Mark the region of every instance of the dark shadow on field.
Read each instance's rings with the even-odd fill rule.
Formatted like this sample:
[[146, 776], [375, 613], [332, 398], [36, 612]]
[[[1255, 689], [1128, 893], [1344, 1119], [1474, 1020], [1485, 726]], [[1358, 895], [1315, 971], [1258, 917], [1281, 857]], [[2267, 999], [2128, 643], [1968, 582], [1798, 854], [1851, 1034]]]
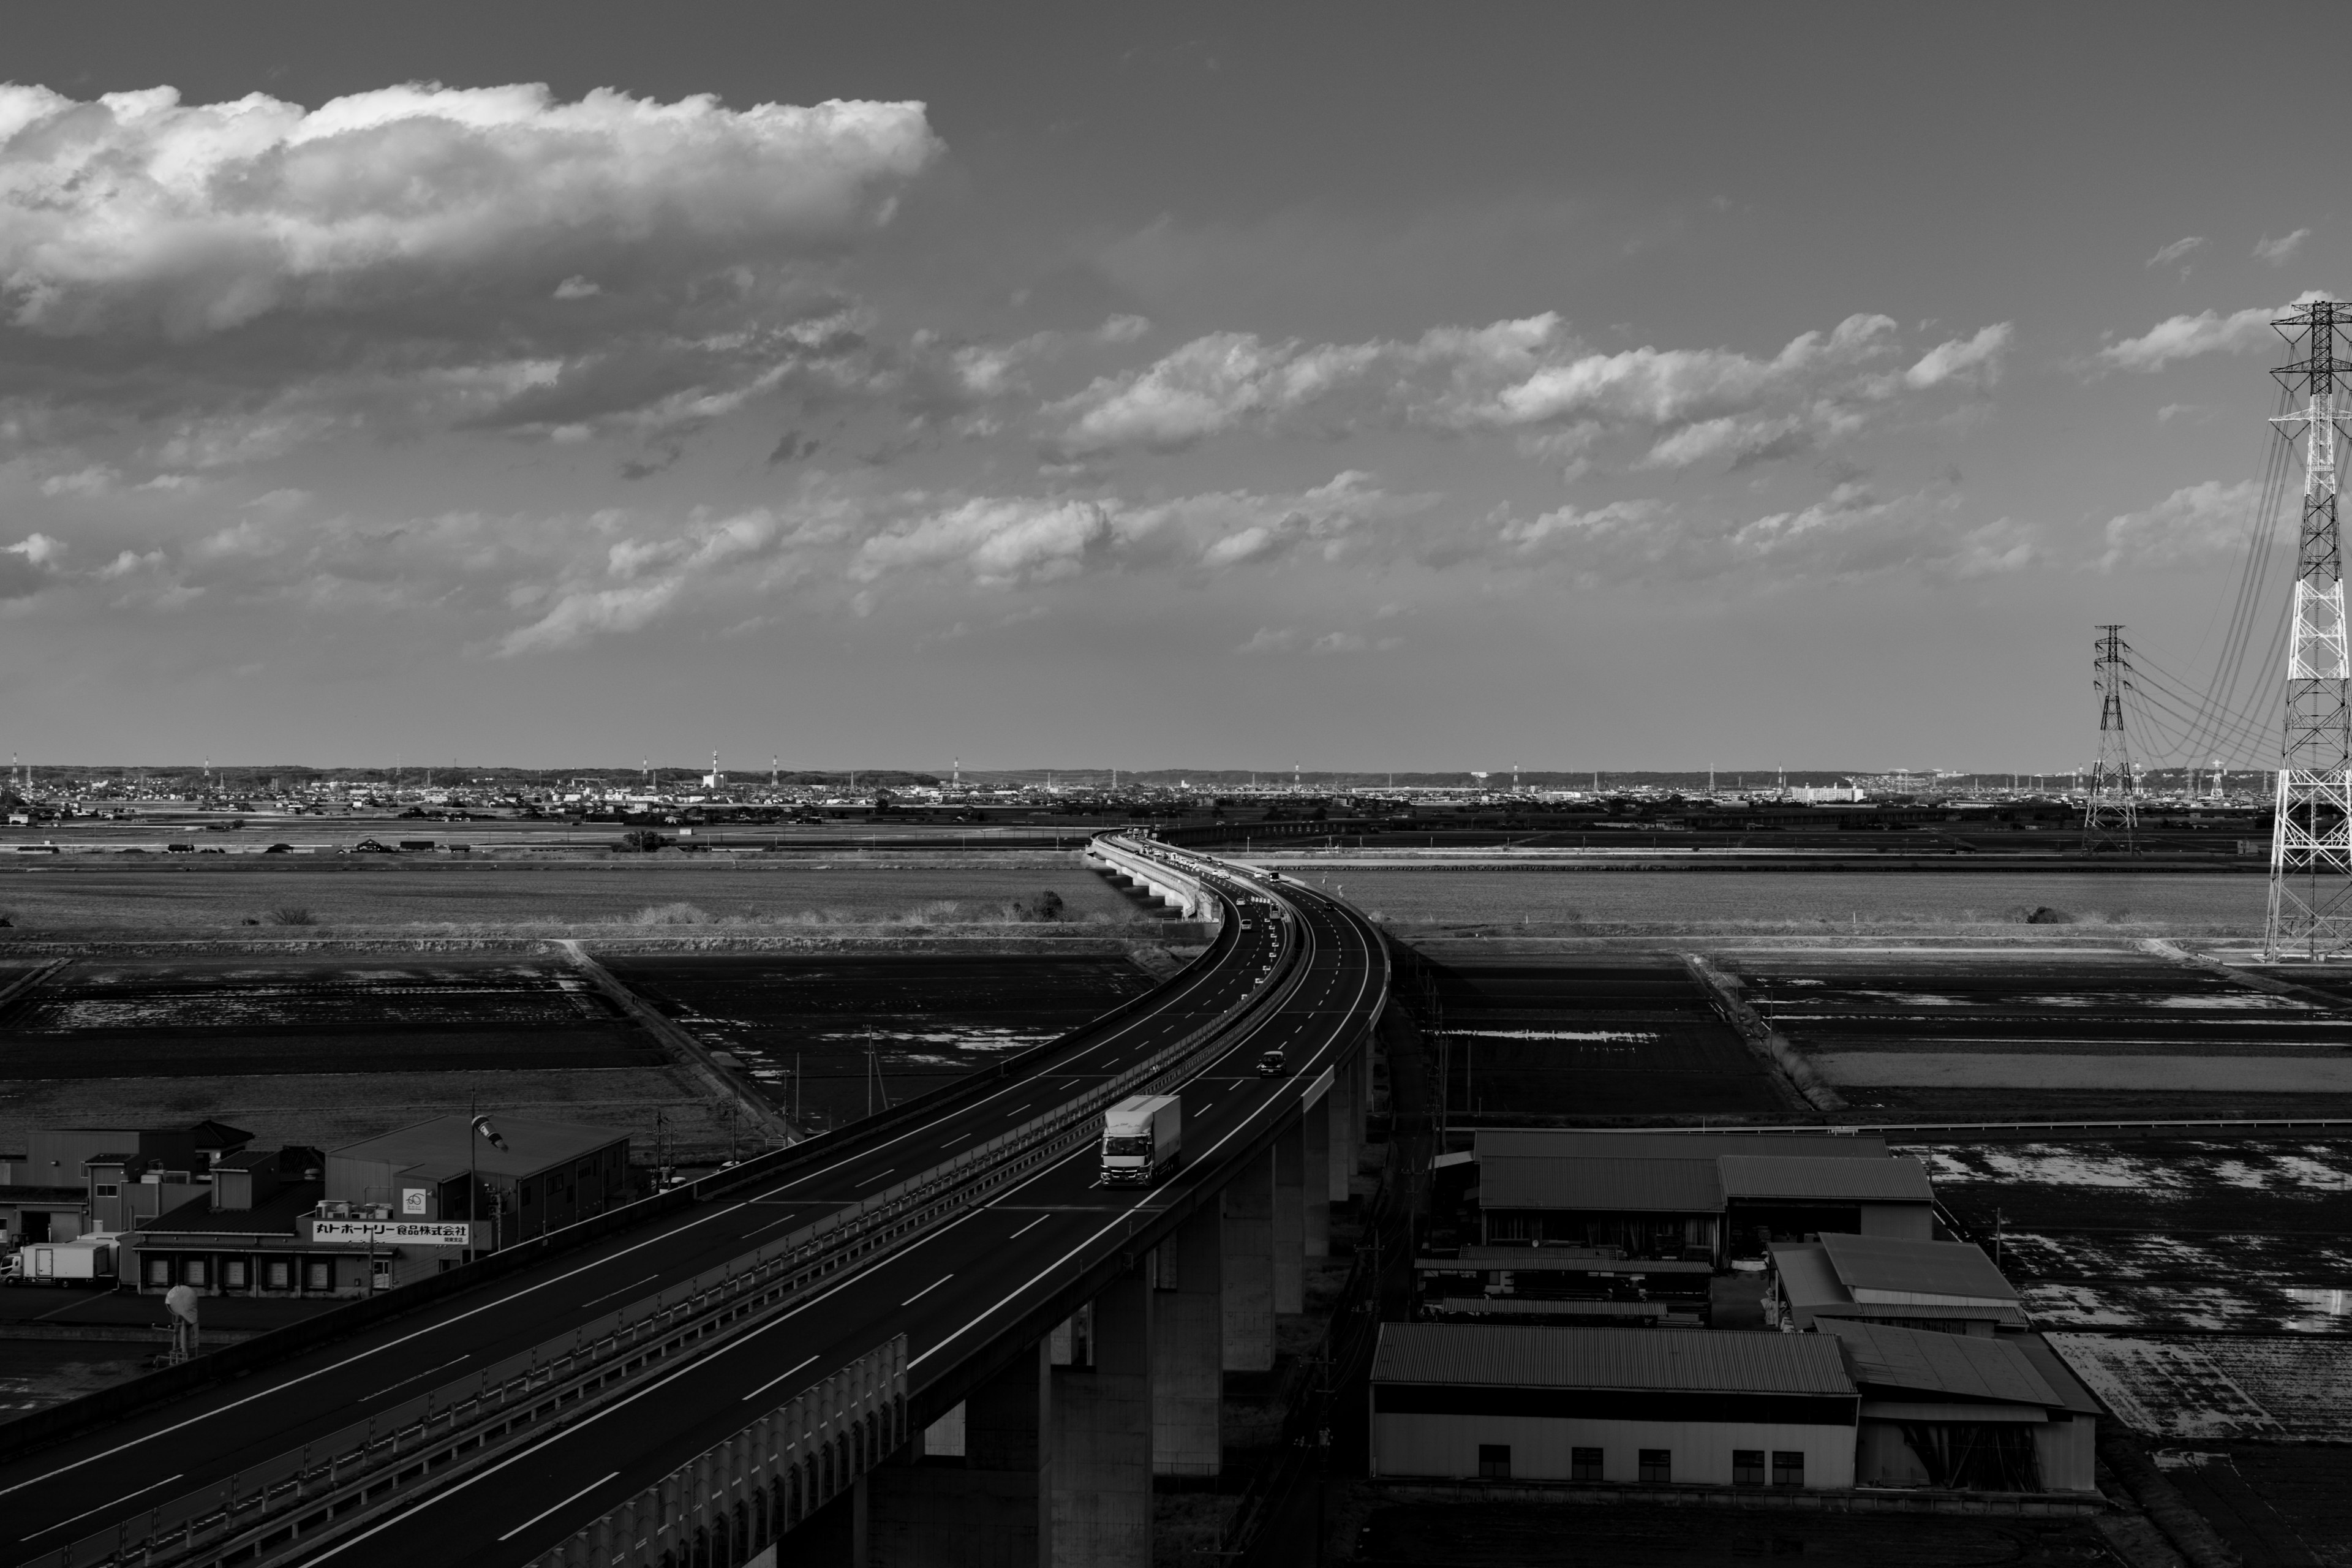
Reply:
[[1418, 954], [1397, 973], [1397, 996], [1412, 1010], [1438, 1056], [1452, 1118], [1486, 1122], [1758, 1115], [1779, 1116], [1786, 1109], [1757, 1058], [1714, 1008], [1706, 991], [1675, 956], [1622, 953], [1440, 961]]
[[1595, 1505], [1381, 1503], [1376, 1500], [1356, 1545], [1354, 1563], [1394, 1568], [1717, 1568], [1753, 1560], [1801, 1561], [1808, 1568], [1948, 1568], [1990, 1563], [2048, 1566], [2112, 1562], [2089, 1520], [2031, 1521], [1937, 1516], [1878, 1518], [1788, 1511], [1753, 1514]]

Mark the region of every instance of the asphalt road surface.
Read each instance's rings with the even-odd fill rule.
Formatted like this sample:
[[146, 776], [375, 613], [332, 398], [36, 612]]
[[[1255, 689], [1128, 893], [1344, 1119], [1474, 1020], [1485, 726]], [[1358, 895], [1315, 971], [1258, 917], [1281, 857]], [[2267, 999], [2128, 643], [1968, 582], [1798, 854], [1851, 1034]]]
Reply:
[[[590, 1417], [310, 1558], [311, 1562], [521, 1563], [698, 1452], [898, 1331], [908, 1334], [915, 1392], [938, 1380], [1092, 1261], [1099, 1261], [1188, 1193], [1221, 1184], [1236, 1160], [1257, 1148], [1377, 1005], [1377, 936], [1352, 913], [1286, 884], [1300, 910], [1305, 984], [1185, 1089], [1186, 1163], [1170, 1182], [1144, 1191], [1099, 1187], [1096, 1150], [1086, 1146], [714, 1352], [662, 1374]], [[810, 1158], [769, 1184], [656, 1218], [464, 1295], [0, 1467], [11, 1561], [38, 1555], [448, 1381], [566, 1331], [925, 1168], [1145, 1058], [1240, 1004], [1278, 951], [1283, 925], [1258, 913], [1248, 931], [1231, 930], [1207, 963], [1139, 1013], [1074, 1033], [1023, 1078], [987, 1087], [922, 1123], [861, 1135], [853, 1128], [807, 1145]], [[1291, 1057], [1287, 1077], [1259, 1078], [1251, 1065], [1271, 1045]]]

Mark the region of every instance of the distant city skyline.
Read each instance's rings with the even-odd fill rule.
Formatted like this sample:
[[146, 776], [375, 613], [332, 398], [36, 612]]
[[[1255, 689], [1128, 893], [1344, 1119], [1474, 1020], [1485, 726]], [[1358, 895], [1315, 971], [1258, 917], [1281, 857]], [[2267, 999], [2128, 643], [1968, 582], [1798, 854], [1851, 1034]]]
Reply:
[[[1703, 771], [1707, 752], [2091, 762], [2093, 626], [2117, 621], [2151, 667], [2194, 689], [2213, 658], [2270, 445], [2272, 314], [2305, 293], [2343, 293], [2348, 218], [2302, 147], [2309, 117], [2276, 82], [2276, 40], [2328, 34], [2320, 6], [2074, 8], [1192, 6], [1171, 12], [698, 4], [692, 20], [603, 1], [325, 10], [247, 0], [175, 9], [96, 0], [17, 17], [0, 109], [0, 736], [26, 757], [295, 755], [362, 768], [438, 750], [539, 763], [600, 751], [848, 757], [939, 773], [955, 757], [1118, 754], [1122, 768], [1242, 767], [1267, 753], [1538, 770]], [[2274, 753], [2273, 723], [2227, 761], [2252, 769]], [[2261, 602], [2285, 599], [2278, 551]]]

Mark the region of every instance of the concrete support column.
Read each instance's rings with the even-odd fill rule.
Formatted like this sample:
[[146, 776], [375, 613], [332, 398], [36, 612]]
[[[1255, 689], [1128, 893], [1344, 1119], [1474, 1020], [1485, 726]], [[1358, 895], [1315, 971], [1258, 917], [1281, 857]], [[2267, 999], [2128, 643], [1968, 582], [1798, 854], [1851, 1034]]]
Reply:
[[1086, 1340], [1093, 1363], [1055, 1367], [1053, 1375], [1055, 1440], [1053, 1501], [1053, 1562], [1110, 1568], [1150, 1568], [1152, 1563], [1155, 1298], [1146, 1268], [1140, 1268], [1110, 1284], [1092, 1303], [1090, 1331]]
[[1265, 1372], [1274, 1366], [1274, 1162], [1271, 1151], [1243, 1165], [1222, 1194], [1223, 1258], [1223, 1369], [1230, 1372]]
[[1335, 1064], [1334, 1081], [1326, 1097], [1328, 1104], [1329, 1202], [1342, 1203], [1351, 1196], [1350, 1184], [1359, 1162], [1360, 1119], [1357, 1070], [1354, 1059], [1344, 1059]]
[[893, 1462], [869, 1473], [861, 1483], [866, 1497], [866, 1564], [870, 1568], [1051, 1568], [1055, 1449], [1051, 1373], [1046, 1342], [1040, 1340], [965, 1400], [964, 1464]]
[[1304, 1216], [1305, 1156], [1303, 1125], [1296, 1124], [1277, 1136], [1274, 1151], [1274, 1177], [1271, 1233], [1273, 1310], [1276, 1314], [1304, 1312]]
[[1153, 1326], [1153, 1468], [1158, 1475], [1214, 1476], [1220, 1473], [1223, 1355], [1222, 1221], [1217, 1205], [1209, 1204], [1185, 1222], [1157, 1252]]
[[1305, 1258], [1320, 1258], [1329, 1256], [1329, 1222], [1328, 1172], [1330, 1165], [1330, 1110], [1328, 1090], [1303, 1111], [1301, 1125], [1302, 1162], [1302, 1248]]

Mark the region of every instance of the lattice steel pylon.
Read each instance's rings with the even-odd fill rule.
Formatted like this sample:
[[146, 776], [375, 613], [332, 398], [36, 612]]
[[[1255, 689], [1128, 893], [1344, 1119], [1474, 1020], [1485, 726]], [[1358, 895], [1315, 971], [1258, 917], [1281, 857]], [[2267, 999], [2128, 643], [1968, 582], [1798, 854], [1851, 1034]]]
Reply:
[[2136, 850], [2136, 792], [2125, 726], [2123, 700], [2129, 685], [2128, 648], [2121, 637], [2121, 624], [2105, 624], [2095, 646], [2095, 683], [2102, 698], [2098, 751], [2085, 799], [2083, 847], [2087, 852], [2119, 851], [2128, 854]]
[[2348, 413], [2339, 400], [2337, 379], [2352, 374], [2352, 363], [2339, 352], [2352, 333], [2352, 304], [2315, 299], [2298, 305], [2273, 324], [2297, 358], [2272, 373], [2303, 406], [2273, 421], [2287, 440], [2301, 440], [2305, 481], [2286, 680], [2283, 748], [2277, 781], [2264, 955], [2273, 960], [2294, 955], [2315, 960], [2352, 958], [2352, 710], [2347, 700], [2352, 659], [2347, 654], [2337, 501], [2336, 446]]

